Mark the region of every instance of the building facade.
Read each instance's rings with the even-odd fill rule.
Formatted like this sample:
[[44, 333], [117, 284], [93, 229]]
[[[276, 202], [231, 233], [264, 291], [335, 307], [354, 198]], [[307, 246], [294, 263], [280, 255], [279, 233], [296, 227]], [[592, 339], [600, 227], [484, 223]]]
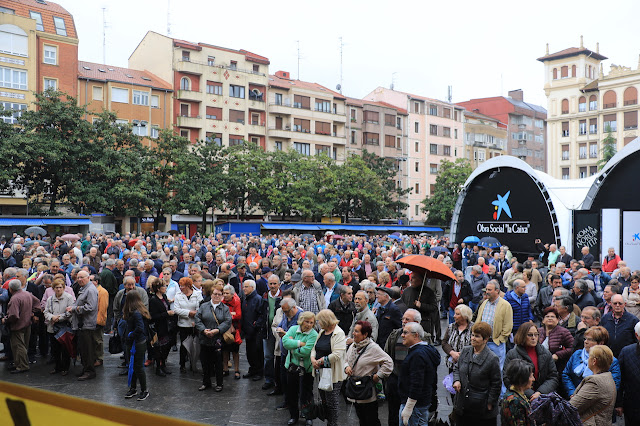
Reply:
[[243, 50], [234, 50], [202, 43], [195, 43], [170, 38], [154, 32], [148, 32], [129, 58], [129, 68], [147, 70], [162, 79], [171, 83], [174, 90], [173, 123], [176, 133], [188, 138], [193, 142], [204, 139], [226, 146], [238, 145], [245, 141], [251, 141], [266, 149], [266, 90], [268, 82], [268, 58]]
[[602, 154], [602, 141], [610, 134], [616, 141], [617, 152], [638, 136], [638, 91], [640, 87], [640, 64], [635, 70], [628, 67], [612, 65], [608, 74], [604, 75], [602, 63], [607, 58], [599, 53], [598, 47], [593, 51], [585, 48], [582, 43], [579, 48], [569, 48], [549, 55], [547, 46], [547, 54], [539, 59], [544, 65], [545, 79], [544, 89], [548, 99], [549, 121], [549, 172], [553, 177], [567, 179], [588, 177], [597, 173]]
[[364, 99], [387, 103], [401, 109], [406, 109], [408, 114], [408, 124], [406, 158], [408, 173], [408, 185], [413, 189], [408, 198], [408, 218], [411, 224], [426, 221], [426, 215], [421, 209], [424, 198], [434, 193], [436, 180], [439, 169], [440, 162], [445, 159], [451, 161], [464, 156], [463, 143], [463, 131], [462, 108], [447, 102], [379, 87], [364, 97]]
[[494, 118], [472, 111], [464, 111], [464, 141], [465, 158], [469, 159], [472, 168], [475, 169], [487, 160], [504, 154], [507, 142], [507, 125]]
[[508, 93], [508, 97], [494, 97], [474, 99], [456, 104], [465, 108], [469, 111], [475, 112], [492, 117], [507, 125], [507, 143], [505, 147], [504, 154], [515, 156], [526, 162], [536, 170], [546, 171], [546, 129], [547, 111], [542, 107], [524, 101], [523, 90], [513, 90]]
[[303, 155], [315, 155], [324, 153], [338, 162], [343, 162], [346, 158], [346, 116], [345, 97], [338, 93], [318, 84], [291, 79], [290, 73], [286, 71], [279, 71], [269, 76], [268, 89], [268, 142], [266, 149], [272, 151], [293, 149]]
[[85, 118], [92, 122], [103, 109], [115, 112], [120, 123], [131, 124], [133, 133], [144, 138], [143, 143], [150, 144], [151, 140], [158, 137], [160, 129], [171, 128], [173, 120], [172, 112], [173, 98], [172, 85], [149, 72], [87, 62], [80, 61], [78, 65], [78, 105], [86, 105], [89, 112]]

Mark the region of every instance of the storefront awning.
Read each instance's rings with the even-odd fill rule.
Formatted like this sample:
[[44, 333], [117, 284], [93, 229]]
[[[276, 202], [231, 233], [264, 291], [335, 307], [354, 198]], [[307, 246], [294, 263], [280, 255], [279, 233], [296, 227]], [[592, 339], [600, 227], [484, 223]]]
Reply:
[[91, 218], [69, 218], [47, 217], [22, 218], [0, 217], [0, 226], [40, 226], [55, 225], [74, 226], [91, 225]]

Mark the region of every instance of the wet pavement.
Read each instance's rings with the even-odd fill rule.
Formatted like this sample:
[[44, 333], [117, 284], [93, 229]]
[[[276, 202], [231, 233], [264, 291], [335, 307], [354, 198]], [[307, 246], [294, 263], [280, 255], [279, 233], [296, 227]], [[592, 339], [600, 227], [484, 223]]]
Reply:
[[[166, 377], [156, 376], [154, 366], [145, 368], [150, 396], [146, 401], [139, 401], [123, 398], [128, 389], [126, 376], [118, 376], [122, 369], [118, 368], [122, 361], [119, 355], [105, 354], [103, 366], [97, 368], [97, 379], [81, 382], [77, 381], [74, 373], [80, 372], [80, 365], [71, 368], [69, 376], [49, 375], [52, 366], [46, 364], [47, 358], [36, 358], [36, 364], [31, 365], [31, 370], [27, 373], [16, 375], [10, 374], [4, 366], [0, 369], [0, 380], [34, 387], [46, 390], [94, 400], [105, 403], [208, 424], [223, 425], [285, 425], [289, 419], [288, 411], [276, 411], [275, 407], [284, 401], [284, 396], [267, 396], [267, 391], [261, 389], [263, 382], [254, 382], [248, 379], [234, 380], [232, 371], [230, 376], [224, 378], [224, 390], [218, 394], [211, 389], [199, 393], [198, 388], [201, 384], [201, 375], [197, 373], [180, 373], [178, 366], [178, 352], [170, 351], [167, 368], [174, 374]], [[357, 425], [358, 421], [355, 410], [340, 400], [341, 425]], [[440, 404], [439, 417], [446, 419], [451, 410], [451, 401], [441, 383], [438, 388]], [[248, 369], [244, 343], [240, 349], [240, 369], [244, 374]], [[379, 407], [379, 414], [382, 424], [387, 424], [387, 406], [383, 401]], [[438, 372], [440, 383], [448, 372], [444, 363], [444, 353]], [[108, 348], [108, 337], [105, 337], [105, 348]], [[324, 423], [317, 420], [313, 423], [319, 425]]]

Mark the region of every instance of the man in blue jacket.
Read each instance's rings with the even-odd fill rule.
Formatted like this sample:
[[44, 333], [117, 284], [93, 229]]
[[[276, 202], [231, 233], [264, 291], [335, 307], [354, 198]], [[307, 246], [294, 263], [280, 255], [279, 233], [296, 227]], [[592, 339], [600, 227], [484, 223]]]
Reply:
[[617, 359], [621, 350], [626, 346], [636, 342], [636, 338], [634, 328], [638, 322], [638, 318], [634, 315], [626, 311], [625, 307], [625, 303], [622, 295], [616, 294], [611, 299], [612, 311], [603, 316], [600, 325], [607, 329], [609, 336], [609, 340], [608, 345]]
[[404, 325], [402, 333], [404, 347], [408, 347], [408, 353], [403, 361], [398, 379], [398, 391], [401, 402], [399, 416], [400, 424], [409, 426], [426, 425], [428, 421], [428, 411], [432, 399], [433, 383], [437, 378], [437, 368], [440, 363], [440, 355], [436, 349], [423, 341], [425, 331], [419, 323], [411, 322]]
[[[526, 283], [522, 280], [518, 279], [513, 282], [514, 289], [508, 292], [504, 298], [512, 305], [513, 319], [513, 326], [512, 331], [514, 336], [520, 326], [520, 325], [528, 321], [533, 320], [533, 317], [528, 296], [525, 292], [526, 288]], [[513, 344], [509, 345], [508, 342], [507, 350], [513, 348]]]

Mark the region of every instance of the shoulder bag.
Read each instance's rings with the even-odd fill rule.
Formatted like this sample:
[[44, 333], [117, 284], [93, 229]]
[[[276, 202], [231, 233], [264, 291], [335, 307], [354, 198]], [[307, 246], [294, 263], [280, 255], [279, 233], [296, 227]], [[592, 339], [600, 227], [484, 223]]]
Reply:
[[[478, 415], [485, 414], [487, 411], [489, 389], [481, 389], [473, 385], [469, 382], [463, 393], [464, 400], [463, 403], [463, 411], [465, 415]], [[469, 380], [470, 378], [473, 365], [472, 361], [469, 370]]]
[[[231, 327], [230, 329], [226, 331], [223, 335], [223, 339], [226, 344], [231, 344], [235, 343], [235, 335], [232, 331], [231, 333]], [[221, 325], [220, 324], [215, 314], [214, 309], [212, 306], [211, 309], [212, 313], [214, 317], [219, 327]]]
[[[345, 397], [355, 400], [365, 400], [370, 399], [373, 395], [374, 387], [373, 376], [352, 376], [354, 375], [348, 377], [345, 383]], [[356, 360], [351, 368], [354, 369], [358, 361], [369, 346], [368, 344], [360, 353], [356, 359]]]

